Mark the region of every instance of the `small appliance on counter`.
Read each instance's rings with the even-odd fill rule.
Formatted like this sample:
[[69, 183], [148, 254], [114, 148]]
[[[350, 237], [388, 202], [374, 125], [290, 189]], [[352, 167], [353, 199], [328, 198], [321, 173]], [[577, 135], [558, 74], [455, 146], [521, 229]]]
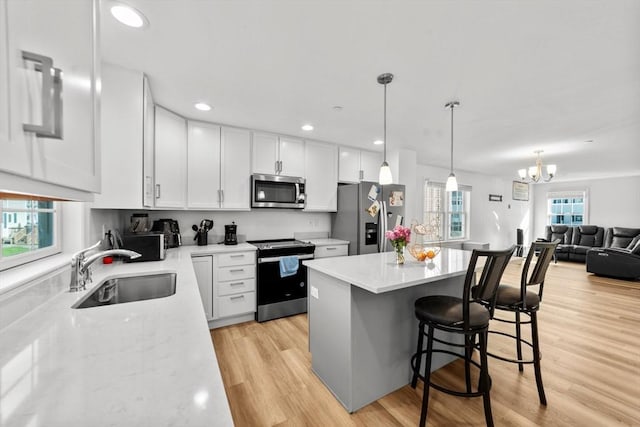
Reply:
[[212, 220], [204, 219], [201, 222], [199, 227], [194, 224], [192, 228], [196, 233], [193, 240], [196, 240], [198, 246], [206, 246], [208, 243], [208, 233], [213, 227], [214, 222]]
[[237, 240], [237, 226], [234, 221], [233, 223], [229, 225], [225, 225], [225, 231], [224, 244], [227, 245], [237, 245], [238, 241]]
[[149, 232], [149, 219], [147, 213], [133, 213], [130, 219], [130, 226], [129, 231], [132, 233], [145, 233]]
[[140, 257], [134, 259], [124, 258], [125, 262], [157, 261], [165, 259], [166, 254], [165, 243], [165, 236], [161, 233], [148, 232], [148, 233], [125, 234], [122, 239], [122, 248], [134, 251], [140, 253]]
[[151, 231], [158, 233], [162, 233], [164, 236], [164, 244], [165, 248], [172, 248], [180, 246], [182, 244], [180, 232], [177, 220], [169, 219], [160, 219], [154, 221]]

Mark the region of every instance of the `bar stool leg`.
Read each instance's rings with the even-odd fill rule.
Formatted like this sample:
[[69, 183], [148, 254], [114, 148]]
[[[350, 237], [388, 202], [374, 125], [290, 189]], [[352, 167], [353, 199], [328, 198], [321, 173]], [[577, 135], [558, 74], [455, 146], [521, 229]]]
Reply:
[[[516, 324], [516, 336], [517, 356], [518, 360], [523, 360], [522, 352], [521, 335], [521, 313], [517, 311], [515, 312]], [[523, 372], [523, 365], [522, 363], [518, 363], [518, 368], [520, 372]]]
[[425, 327], [424, 323], [420, 322], [419, 327], [419, 332], [417, 348], [416, 355], [416, 366], [413, 375], [411, 383], [411, 387], [415, 389], [417, 385], [418, 377], [420, 370], [422, 358], [422, 351], [424, 335], [424, 327]]
[[465, 335], [464, 340], [465, 338], [465, 372], [466, 392], [471, 394], [471, 385], [470, 366], [470, 362], [472, 355], [471, 336]]
[[431, 364], [432, 360], [433, 340], [434, 328], [430, 325], [428, 329], [427, 345], [426, 354], [425, 368], [424, 381], [423, 400], [422, 404], [420, 422], [420, 427], [424, 427], [426, 424], [428, 405], [430, 382]]
[[540, 357], [540, 353], [538, 335], [537, 318], [537, 314], [534, 310], [531, 314], [532, 342], [533, 346], [533, 353], [535, 374], [536, 382], [538, 390], [539, 398], [542, 405], [547, 405], [546, 396], [544, 391], [542, 379], [541, 374]]
[[480, 388], [483, 392], [483, 398], [485, 417], [487, 427], [493, 427], [494, 425], [492, 415], [490, 400], [490, 392], [491, 384], [488, 371], [487, 348], [487, 338], [488, 332], [484, 331], [479, 334], [481, 367], [480, 376]]

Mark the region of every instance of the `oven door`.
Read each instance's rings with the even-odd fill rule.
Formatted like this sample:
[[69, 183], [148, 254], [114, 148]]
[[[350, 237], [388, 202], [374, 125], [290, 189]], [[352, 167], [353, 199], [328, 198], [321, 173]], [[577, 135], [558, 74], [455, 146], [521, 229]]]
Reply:
[[[279, 262], [281, 257], [273, 257], [269, 258], [259, 258], [257, 268], [257, 291], [258, 306], [284, 302], [307, 297], [307, 268], [300, 262], [299, 267], [296, 274], [286, 277], [280, 277], [280, 271]], [[313, 258], [313, 254], [299, 256], [300, 261]]]

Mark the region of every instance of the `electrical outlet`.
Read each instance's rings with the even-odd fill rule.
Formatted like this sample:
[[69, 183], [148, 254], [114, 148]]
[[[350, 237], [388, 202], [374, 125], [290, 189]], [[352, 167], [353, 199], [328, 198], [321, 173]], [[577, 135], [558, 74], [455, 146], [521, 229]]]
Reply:
[[311, 296], [317, 299], [319, 299], [319, 295], [318, 288], [313, 286], [310, 287], [310, 292]]

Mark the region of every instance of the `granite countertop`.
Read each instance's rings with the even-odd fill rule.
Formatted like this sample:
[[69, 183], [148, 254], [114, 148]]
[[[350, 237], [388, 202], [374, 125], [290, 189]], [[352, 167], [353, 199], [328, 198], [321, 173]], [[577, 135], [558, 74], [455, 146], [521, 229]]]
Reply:
[[[234, 246], [213, 245], [205, 246], [185, 246], [168, 250], [164, 261], [96, 266], [89, 290], [76, 293], [61, 292], [36, 309], [0, 330], [0, 424], [5, 427], [16, 426], [175, 426], [233, 426], [232, 419], [206, 320], [190, 256], [239, 251], [256, 250], [247, 243]], [[177, 272], [176, 294], [169, 297], [86, 309], [71, 309], [72, 305], [105, 279], [114, 276], [146, 274], [163, 272]], [[68, 267], [51, 280], [68, 282], [70, 273]]]
[[396, 265], [394, 252], [389, 252], [343, 257], [308, 260], [302, 263], [309, 268], [318, 271], [376, 294], [397, 290], [442, 279], [466, 274], [472, 251], [442, 248], [441, 252], [435, 257], [432, 263], [418, 262], [407, 252], [404, 265]]

